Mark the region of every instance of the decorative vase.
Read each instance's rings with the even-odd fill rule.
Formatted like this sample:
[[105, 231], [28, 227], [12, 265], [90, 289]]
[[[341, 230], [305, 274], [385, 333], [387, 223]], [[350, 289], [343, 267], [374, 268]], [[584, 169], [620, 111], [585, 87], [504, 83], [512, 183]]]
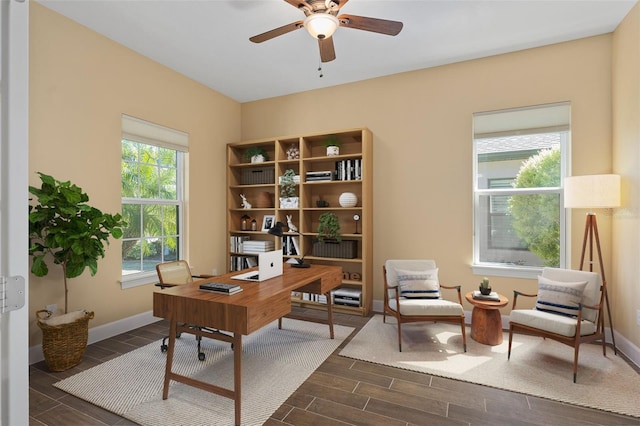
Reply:
[[292, 143], [286, 151], [287, 158], [288, 160], [299, 159], [299, 149], [297, 145], [293, 144]]
[[340, 195], [339, 199], [339, 203], [341, 207], [349, 208], [351, 207], [355, 207], [357, 203], [358, 200], [356, 194], [348, 192], [345, 192]]
[[339, 155], [339, 148], [340, 147], [336, 146], [331, 145], [333, 146], [329, 146], [325, 147], [327, 148], [326, 152], [327, 156], [334, 156]]
[[265, 161], [265, 159], [263, 155], [262, 154], [258, 154], [251, 157], [251, 163], [261, 163]]
[[491, 287], [485, 287], [479, 286], [479, 290], [482, 295], [488, 295], [490, 294], [492, 290]]
[[283, 209], [291, 209], [298, 208], [299, 206], [299, 197], [280, 197], [280, 208]]

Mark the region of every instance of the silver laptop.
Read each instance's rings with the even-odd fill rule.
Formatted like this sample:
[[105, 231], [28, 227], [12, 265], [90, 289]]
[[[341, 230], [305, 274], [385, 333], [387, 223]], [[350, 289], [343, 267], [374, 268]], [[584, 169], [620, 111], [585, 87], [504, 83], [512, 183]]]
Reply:
[[258, 254], [258, 269], [256, 272], [255, 270], [235, 275], [230, 278], [234, 279], [247, 281], [260, 282], [283, 274], [283, 254], [282, 250], [276, 250]]

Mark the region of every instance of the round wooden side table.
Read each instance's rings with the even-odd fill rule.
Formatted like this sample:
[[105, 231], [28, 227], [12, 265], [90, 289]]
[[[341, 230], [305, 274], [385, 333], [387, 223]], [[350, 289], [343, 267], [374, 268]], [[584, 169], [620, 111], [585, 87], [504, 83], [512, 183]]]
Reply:
[[471, 325], [471, 338], [480, 343], [488, 345], [498, 345], [502, 343], [503, 339], [501, 315], [499, 309], [507, 305], [509, 301], [505, 296], [498, 294], [500, 301], [493, 301], [477, 299], [473, 299], [473, 292], [468, 292], [465, 296], [466, 300], [473, 305]]

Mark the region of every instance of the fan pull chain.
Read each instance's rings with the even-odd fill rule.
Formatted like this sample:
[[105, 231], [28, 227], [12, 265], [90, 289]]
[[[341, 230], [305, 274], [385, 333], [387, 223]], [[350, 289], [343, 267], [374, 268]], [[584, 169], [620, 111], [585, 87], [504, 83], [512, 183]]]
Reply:
[[322, 62], [320, 60], [319, 65], [317, 70], [319, 73], [319, 78], [322, 78], [323, 76], [322, 66]]

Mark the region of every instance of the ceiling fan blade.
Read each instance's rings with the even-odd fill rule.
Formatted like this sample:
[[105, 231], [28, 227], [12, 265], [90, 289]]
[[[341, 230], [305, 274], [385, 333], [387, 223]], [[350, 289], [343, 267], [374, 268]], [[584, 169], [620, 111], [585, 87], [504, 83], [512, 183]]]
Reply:
[[373, 18], [343, 14], [338, 17], [341, 27], [358, 29], [394, 36], [398, 34], [402, 30], [403, 26], [402, 22]]
[[283, 26], [263, 33], [252, 37], [249, 40], [255, 43], [260, 43], [290, 32], [298, 29], [303, 27], [303, 21], [296, 21], [296, 22], [289, 24]]
[[332, 37], [322, 39], [318, 39], [319, 46], [320, 52], [321, 62], [328, 62], [332, 61], [336, 58], [333, 40]]

